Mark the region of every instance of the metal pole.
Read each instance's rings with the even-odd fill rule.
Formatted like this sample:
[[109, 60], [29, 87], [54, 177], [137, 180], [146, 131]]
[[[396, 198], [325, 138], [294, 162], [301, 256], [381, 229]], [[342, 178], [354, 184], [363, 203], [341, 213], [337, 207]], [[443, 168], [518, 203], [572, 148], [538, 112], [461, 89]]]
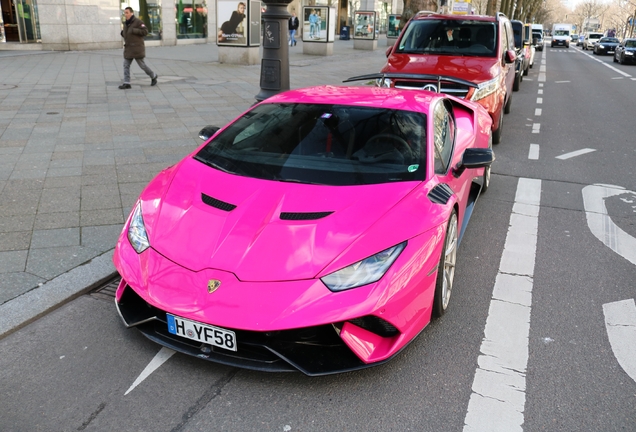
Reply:
[[260, 102], [276, 94], [290, 89], [289, 64], [289, 52], [287, 39], [288, 31], [288, 21], [291, 16], [287, 10], [287, 6], [293, 0], [264, 0], [263, 2], [266, 6], [266, 11], [262, 14], [263, 24], [263, 55], [261, 63], [261, 67], [260, 84], [261, 90], [254, 98]]

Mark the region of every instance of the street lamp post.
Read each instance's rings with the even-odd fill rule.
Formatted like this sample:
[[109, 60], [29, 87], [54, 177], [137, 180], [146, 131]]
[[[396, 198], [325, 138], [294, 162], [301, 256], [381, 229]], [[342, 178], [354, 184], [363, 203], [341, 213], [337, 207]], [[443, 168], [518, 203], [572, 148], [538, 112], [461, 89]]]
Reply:
[[260, 86], [261, 90], [255, 97], [258, 102], [262, 101], [278, 93], [290, 89], [289, 64], [289, 52], [287, 39], [288, 29], [288, 21], [291, 15], [287, 12], [287, 6], [293, 0], [262, 0], [266, 7], [266, 11], [262, 14], [263, 24], [263, 54], [261, 64]]

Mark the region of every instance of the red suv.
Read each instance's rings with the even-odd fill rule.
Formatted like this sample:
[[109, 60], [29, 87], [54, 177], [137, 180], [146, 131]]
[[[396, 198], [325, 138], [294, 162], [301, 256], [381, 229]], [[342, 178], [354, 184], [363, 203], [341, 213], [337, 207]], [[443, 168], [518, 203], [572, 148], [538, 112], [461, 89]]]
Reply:
[[[493, 143], [498, 144], [501, 140], [503, 121], [503, 114], [510, 111], [515, 71], [516, 56], [512, 27], [509, 19], [500, 13], [496, 16], [442, 15], [429, 12], [420, 12], [407, 23], [395, 45], [387, 50], [388, 61], [381, 71], [386, 76], [378, 81], [379, 86], [423, 90], [433, 90], [478, 102], [487, 110], [493, 120], [492, 133]], [[446, 80], [443, 77], [456, 78]]]

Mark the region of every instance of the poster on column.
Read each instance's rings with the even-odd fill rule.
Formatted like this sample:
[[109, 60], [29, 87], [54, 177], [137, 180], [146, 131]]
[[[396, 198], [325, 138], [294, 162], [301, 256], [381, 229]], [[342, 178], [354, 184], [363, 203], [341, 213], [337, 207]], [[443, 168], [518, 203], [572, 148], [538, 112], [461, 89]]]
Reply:
[[399, 35], [401, 30], [400, 26], [401, 16], [400, 14], [389, 14], [388, 17], [387, 38], [397, 38]]
[[355, 11], [354, 14], [354, 21], [355, 25], [354, 32], [354, 39], [375, 39], [376, 16], [376, 12], [372, 11]]
[[217, 0], [217, 45], [248, 46], [248, 36], [249, 10], [246, 2], [234, 0]]
[[329, 40], [328, 35], [329, 7], [314, 6], [303, 8], [303, 32], [302, 36], [304, 42], [328, 42]]

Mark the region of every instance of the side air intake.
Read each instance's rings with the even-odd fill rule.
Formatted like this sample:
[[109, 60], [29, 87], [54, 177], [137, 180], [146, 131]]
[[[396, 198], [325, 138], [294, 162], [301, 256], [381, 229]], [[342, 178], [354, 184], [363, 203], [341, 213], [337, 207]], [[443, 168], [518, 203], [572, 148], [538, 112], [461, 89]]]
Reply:
[[443, 205], [447, 203], [453, 194], [452, 188], [446, 184], [439, 184], [430, 191], [428, 195], [429, 199], [434, 203]]

